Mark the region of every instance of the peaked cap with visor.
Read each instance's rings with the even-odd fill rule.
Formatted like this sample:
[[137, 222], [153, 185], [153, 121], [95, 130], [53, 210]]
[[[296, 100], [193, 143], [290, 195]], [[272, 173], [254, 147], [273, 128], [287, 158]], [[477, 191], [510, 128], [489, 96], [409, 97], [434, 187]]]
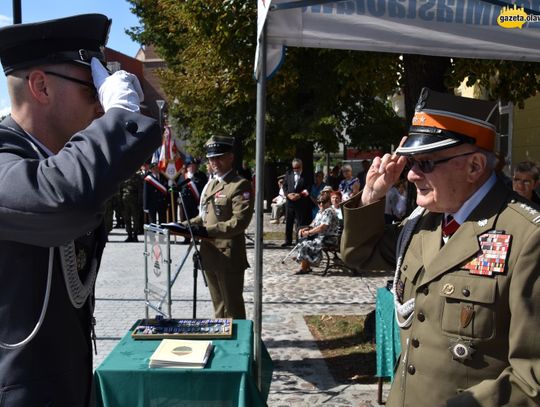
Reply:
[[101, 14], [84, 14], [69, 17], [32, 23], [10, 25], [0, 28], [0, 59], [6, 76], [14, 71], [40, 65], [51, 64], [72, 63], [90, 67], [91, 58], [95, 57], [106, 65], [103, 49], [107, 41], [111, 22], [109, 18]]
[[233, 150], [235, 139], [234, 137], [222, 136], [212, 136], [206, 143], [205, 145], [207, 153], [206, 156], [208, 158], [220, 156], [228, 152], [232, 152]]
[[396, 153], [400, 155], [413, 155], [429, 153], [453, 147], [465, 143], [472, 144], [487, 151], [494, 152], [499, 112], [497, 102], [461, 97], [433, 91], [427, 88], [423, 88], [416, 106], [414, 115], [408, 136], [403, 145], [396, 149]]

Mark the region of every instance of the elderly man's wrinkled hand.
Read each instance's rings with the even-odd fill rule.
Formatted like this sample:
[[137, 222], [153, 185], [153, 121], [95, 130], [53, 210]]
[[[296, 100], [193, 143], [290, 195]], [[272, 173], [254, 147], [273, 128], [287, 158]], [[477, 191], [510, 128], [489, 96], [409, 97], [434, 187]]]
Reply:
[[384, 198], [389, 189], [397, 182], [407, 162], [406, 157], [393, 154], [386, 154], [382, 157], [376, 157], [373, 161], [366, 176], [366, 183], [362, 195], [361, 203], [365, 205], [373, 203]]

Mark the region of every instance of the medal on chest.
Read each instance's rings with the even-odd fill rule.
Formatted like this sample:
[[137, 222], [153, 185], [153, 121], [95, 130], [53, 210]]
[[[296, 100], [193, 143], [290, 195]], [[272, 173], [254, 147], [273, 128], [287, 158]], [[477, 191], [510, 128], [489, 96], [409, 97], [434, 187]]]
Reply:
[[487, 276], [491, 276], [495, 273], [504, 273], [506, 270], [506, 261], [511, 242], [511, 235], [506, 234], [502, 231], [492, 231], [479, 236], [480, 251], [476, 257], [466, 264], [464, 268], [469, 270], [470, 274]]

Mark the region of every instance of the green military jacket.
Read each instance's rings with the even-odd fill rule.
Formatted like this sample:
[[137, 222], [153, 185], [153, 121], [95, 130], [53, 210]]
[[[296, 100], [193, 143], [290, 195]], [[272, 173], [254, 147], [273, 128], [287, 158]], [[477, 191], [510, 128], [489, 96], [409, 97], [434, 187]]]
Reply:
[[[415, 228], [400, 269], [399, 285], [402, 289], [403, 301], [415, 298], [413, 319], [409, 326], [401, 329], [401, 353], [387, 405], [416, 407], [453, 406], [458, 407], [540, 406], [540, 234], [540, 210], [497, 182], [469, 218], [443, 246], [441, 232], [442, 214], [425, 211]], [[361, 208], [356, 208], [354, 200], [344, 205], [344, 229], [341, 252], [348, 265], [361, 269], [395, 269], [397, 236], [405, 224], [384, 228], [384, 200]], [[479, 275], [468, 268], [473, 262], [481, 258], [480, 237], [493, 236], [494, 231], [503, 235], [511, 235], [503, 271], [490, 275]], [[465, 346], [470, 357], [460, 360], [453, 351], [457, 343]]]
[[209, 236], [213, 240], [201, 240], [201, 255], [204, 270], [224, 270], [232, 272], [243, 272], [249, 265], [247, 260], [244, 231], [248, 226], [253, 215], [254, 199], [251, 182], [231, 171], [221, 182], [216, 179], [210, 180], [201, 197], [201, 213], [190, 221], [196, 225], [202, 225], [206, 227]]

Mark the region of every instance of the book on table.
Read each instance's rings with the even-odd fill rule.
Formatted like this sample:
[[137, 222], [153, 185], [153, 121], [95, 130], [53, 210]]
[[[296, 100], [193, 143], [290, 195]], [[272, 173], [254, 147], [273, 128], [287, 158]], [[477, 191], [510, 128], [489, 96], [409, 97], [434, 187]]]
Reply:
[[184, 368], [203, 368], [206, 364], [212, 352], [213, 346], [212, 341], [203, 340], [163, 339], [152, 355], [149, 360], [149, 367]]

